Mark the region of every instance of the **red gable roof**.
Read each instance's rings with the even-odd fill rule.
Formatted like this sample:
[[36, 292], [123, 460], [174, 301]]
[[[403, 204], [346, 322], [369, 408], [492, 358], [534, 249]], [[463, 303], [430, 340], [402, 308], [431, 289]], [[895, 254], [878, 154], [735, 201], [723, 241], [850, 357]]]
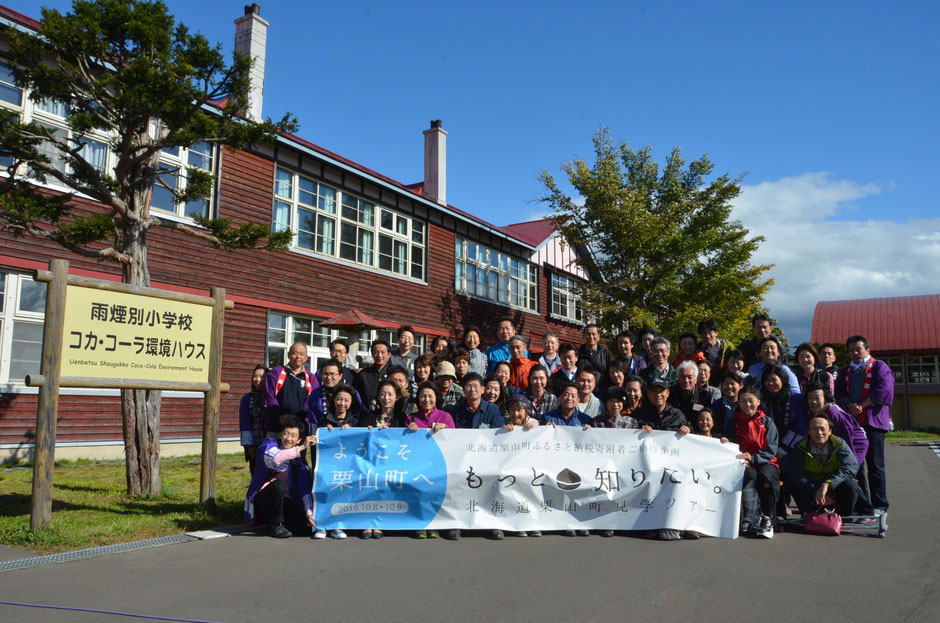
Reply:
[[509, 235], [534, 247], [537, 247], [557, 231], [551, 221], [547, 219], [536, 220], [512, 224], [500, 227], [498, 229]]
[[872, 350], [881, 353], [940, 353], [940, 294], [917, 296], [819, 302], [815, 309], [812, 328], [812, 341], [819, 343], [844, 343], [847, 337], [857, 334], [865, 336], [869, 341]]

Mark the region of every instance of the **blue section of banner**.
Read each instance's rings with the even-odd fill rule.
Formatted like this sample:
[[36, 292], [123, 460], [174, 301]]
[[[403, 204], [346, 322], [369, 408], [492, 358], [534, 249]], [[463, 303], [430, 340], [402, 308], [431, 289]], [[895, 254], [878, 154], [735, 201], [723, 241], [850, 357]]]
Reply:
[[329, 430], [322, 428], [318, 431], [318, 459], [315, 477], [315, 519], [318, 528], [331, 529], [338, 528], [421, 529], [437, 515], [444, 500], [447, 487], [447, 465], [439, 446], [427, 430], [412, 431], [400, 428], [380, 430], [350, 428]]

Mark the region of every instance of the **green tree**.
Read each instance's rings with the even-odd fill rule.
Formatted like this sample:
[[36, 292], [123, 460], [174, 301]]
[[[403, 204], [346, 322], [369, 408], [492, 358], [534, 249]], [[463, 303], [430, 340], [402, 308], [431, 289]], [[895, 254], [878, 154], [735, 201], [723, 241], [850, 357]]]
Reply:
[[739, 194], [741, 179], [722, 175], [709, 182], [705, 181], [715, 168], [706, 155], [687, 164], [675, 148], [660, 171], [648, 147], [636, 152], [626, 144], [616, 145], [606, 127], [594, 135], [595, 162], [591, 165], [580, 158], [563, 164], [562, 171], [580, 198], [569, 197], [547, 170], [539, 177], [547, 192], [540, 198], [552, 208], [554, 222], [568, 244], [585, 246], [592, 251], [578, 261], [602, 277], [583, 286], [580, 291], [585, 312], [606, 330], [615, 333], [625, 327], [650, 326], [671, 337], [696, 328], [701, 318], [715, 317], [725, 337], [737, 342], [750, 334], [750, 317], [755, 313], [772, 281], [763, 276], [770, 266], [750, 263], [762, 237], [752, 237], [739, 221], [731, 219], [731, 201]]
[[[163, 228], [184, 232], [219, 248], [286, 248], [291, 232], [272, 233], [268, 227], [247, 223], [236, 225], [224, 218], [194, 217], [191, 225], [151, 214], [150, 205], [155, 186], [165, 188], [180, 203], [209, 196], [214, 176], [195, 166], [176, 171], [160, 164], [161, 152], [205, 143], [237, 149], [274, 140], [278, 131], [295, 129], [296, 121], [288, 114], [278, 122], [250, 123], [242, 117], [248, 95], [251, 59], [237, 52], [231, 62], [201, 34], [192, 34], [174, 19], [160, 0], [75, 0], [69, 15], [43, 8], [39, 33], [8, 31], [12, 70], [17, 85], [27, 90], [32, 102], [55, 102], [68, 108], [69, 137], [36, 123], [25, 123], [9, 112], [0, 112], [0, 137], [9, 175], [0, 181], [0, 225], [15, 236], [29, 235], [52, 241], [79, 255], [119, 263], [124, 283], [150, 286], [146, 241], [152, 229]], [[160, 391], [124, 390], [121, 397], [129, 495], [160, 493], [159, 454]], [[102, 171], [86, 158], [85, 138], [92, 131], [106, 133], [116, 166]], [[52, 178], [73, 192], [51, 193], [34, 185]], [[101, 205], [90, 211], [74, 203], [75, 192], [90, 197]], [[168, 174], [187, 178], [184, 193], [166, 182]]]

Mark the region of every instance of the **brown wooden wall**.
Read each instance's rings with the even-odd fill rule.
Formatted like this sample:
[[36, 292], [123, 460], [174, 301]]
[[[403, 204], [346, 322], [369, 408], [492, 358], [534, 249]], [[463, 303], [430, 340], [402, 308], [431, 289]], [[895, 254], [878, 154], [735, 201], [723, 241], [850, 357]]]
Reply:
[[[152, 229], [147, 243], [153, 286], [208, 294], [209, 287], [222, 287], [237, 306], [227, 313], [224, 329], [223, 381], [230, 383], [233, 390], [222, 398], [220, 437], [238, 436], [237, 410], [240, 396], [249, 389], [251, 369], [265, 360], [267, 310], [278, 309], [323, 317], [356, 308], [386, 322], [411, 325], [434, 332], [459, 335], [466, 324], [478, 324], [484, 332], [484, 342], [493, 339], [498, 318], [508, 315], [514, 319], [518, 330], [540, 350], [539, 338], [546, 329], [554, 330], [562, 341], [581, 341], [580, 326], [549, 321], [548, 274], [540, 269], [539, 314], [522, 312], [454, 293], [454, 232], [431, 220], [428, 224], [428, 285], [424, 285], [298, 253], [245, 250], [231, 252], [216, 250], [196, 238], [163, 229]], [[270, 223], [275, 167], [272, 159], [255, 153], [224, 151], [219, 186], [219, 214], [236, 222]], [[117, 396], [62, 396], [57, 441], [64, 442], [120, 441], [121, 437], [120, 406]], [[120, 275], [117, 265], [88, 259], [66, 251], [56, 245], [33, 238], [13, 238], [8, 232], [0, 232], [0, 266], [15, 270], [43, 268], [50, 258], [68, 258], [72, 272], [101, 277]], [[5, 394], [0, 401], [0, 444], [32, 443], [35, 422], [36, 394]], [[197, 398], [164, 398], [160, 432], [164, 439], [200, 438], [202, 400]], [[84, 209], [95, 210], [94, 204], [78, 202]], [[434, 219], [445, 224], [449, 219]]]

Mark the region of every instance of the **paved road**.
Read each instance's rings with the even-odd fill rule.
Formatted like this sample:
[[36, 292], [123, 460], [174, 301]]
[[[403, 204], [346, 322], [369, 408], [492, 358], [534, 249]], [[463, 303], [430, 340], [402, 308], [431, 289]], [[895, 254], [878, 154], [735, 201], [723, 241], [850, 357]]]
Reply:
[[[0, 600], [57, 605], [209, 621], [256, 623], [273, 617], [333, 621], [603, 621], [619, 619], [665, 621], [786, 621], [916, 622], [940, 620], [940, 540], [938, 536], [940, 460], [927, 446], [889, 446], [887, 455], [891, 506], [887, 539], [852, 536], [829, 538], [793, 533], [779, 534], [771, 541], [753, 539], [659, 542], [627, 537], [601, 538], [508, 538], [501, 543], [473, 537], [454, 542], [388, 537], [380, 541], [288, 539], [280, 541], [247, 533], [223, 539], [178, 544], [65, 563], [51, 564], [0, 573]], [[136, 620], [125, 617], [0, 605], [0, 621], [45, 623]]]

